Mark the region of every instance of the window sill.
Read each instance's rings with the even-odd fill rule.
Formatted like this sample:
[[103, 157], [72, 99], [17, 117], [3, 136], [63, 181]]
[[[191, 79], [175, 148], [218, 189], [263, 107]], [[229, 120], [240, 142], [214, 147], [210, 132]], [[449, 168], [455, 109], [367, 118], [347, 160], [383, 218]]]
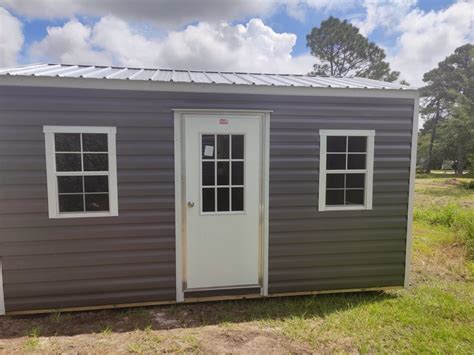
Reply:
[[345, 211], [364, 210], [372, 210], [372, 207], [364, 206], [324, 206], [320, 208], [319, 207], [319, 212], [330, 211]]
[[49, 218], [52, 219], [76, 218], [83, 218], [104, 217], [113, 217], [118, 216], [118, 212], [113, 211], [115, 212], [96, 212], [76, 213], [63, 213], [55, 215], [50, 215]]

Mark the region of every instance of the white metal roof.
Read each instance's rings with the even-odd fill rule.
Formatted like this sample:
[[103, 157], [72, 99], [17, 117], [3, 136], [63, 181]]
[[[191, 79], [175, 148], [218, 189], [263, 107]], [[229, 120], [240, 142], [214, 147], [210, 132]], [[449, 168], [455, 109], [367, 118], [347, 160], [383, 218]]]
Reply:
[[0, 76], [29, 77], [71, 78], [140, 81], [168, 83], [182, 83], [244, 85], [290, 87], [369, 89], [413, 90], [413, 87], [403, 86], [398, 84], [357, 77], [329, 77], [287, 74], [252, 73], [236, 72], [201, 71], [120, 67], [112, 66], [98, 66], [63, 64], [52, 64], [43, 63], [0, 69]]

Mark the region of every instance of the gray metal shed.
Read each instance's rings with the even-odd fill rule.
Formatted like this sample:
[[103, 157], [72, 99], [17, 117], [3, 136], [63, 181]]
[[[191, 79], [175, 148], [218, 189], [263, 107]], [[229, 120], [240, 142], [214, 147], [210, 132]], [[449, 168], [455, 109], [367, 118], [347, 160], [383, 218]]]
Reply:
[[52, 64], [38, 64], [0, 70], [0, 314], [38, 313], [54, 310], [74, 310], [210, 300], [387, 289], [408, 286], [419, 93], [413, 88], [361, 78], [342, 78], [289, 75], [165, 70]]

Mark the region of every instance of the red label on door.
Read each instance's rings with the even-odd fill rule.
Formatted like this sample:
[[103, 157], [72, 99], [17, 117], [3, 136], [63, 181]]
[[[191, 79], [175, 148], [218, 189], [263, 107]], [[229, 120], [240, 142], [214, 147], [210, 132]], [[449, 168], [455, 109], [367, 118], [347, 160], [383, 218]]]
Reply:
[[219, 122], [219, 124], [228, 124], [228, 120], [226, 119], [220, 119]]

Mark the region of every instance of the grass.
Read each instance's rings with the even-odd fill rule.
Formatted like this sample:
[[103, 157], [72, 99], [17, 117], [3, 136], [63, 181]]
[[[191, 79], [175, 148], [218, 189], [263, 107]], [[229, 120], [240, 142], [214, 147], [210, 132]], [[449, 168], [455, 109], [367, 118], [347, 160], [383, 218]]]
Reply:
[[462, 179], [454, 179], [453, 178], [440, 180], [432, 179], [427, 179], [419, 180], [416, 188], [417, 198], [414, 213], [414, 220], [420, 222], [424, 222], [437, 227], [446, 227], [445, 235], [453, 238], [448, 242], [456, 242], [461, 244], [465, 247], [469, 259], [474, 260], [474, 189], [470, 188], [474, 180], [464, 178]]
[[36, 326], [35, 326], [28, 332], [28, 337], [24, 343], [23, 348], [26, 351], [34, 351], [38, 349], [39, 345], [40, 327]]
[[[412, 275], [410, 288], [383, 292], [352, 293], [258, 300], [232, 301], [112, 311], [88, 312], [80, 314], [54, 314], [44, 318], [12, 319], [17, 324], [25, 320], [26, 337], [19, 338], [17, 346], [0, 337], [0, 350], [7, 352], [32, 351], [36, 352], [127, 353], [217, 353], [221, 352], [230, 353], [295, 353], [308, 352], [331, 353], [395, 353], [472, 354], [474, 347], [474, 289], [472, 259], [472, 230], [474, 203], [474, 190], [464, 188], [464, 183], [471, 180], [451, 177], [427, 177], [417, 180], [414, 226]], [[81, 329], [87, 323], [89, 328]]]

